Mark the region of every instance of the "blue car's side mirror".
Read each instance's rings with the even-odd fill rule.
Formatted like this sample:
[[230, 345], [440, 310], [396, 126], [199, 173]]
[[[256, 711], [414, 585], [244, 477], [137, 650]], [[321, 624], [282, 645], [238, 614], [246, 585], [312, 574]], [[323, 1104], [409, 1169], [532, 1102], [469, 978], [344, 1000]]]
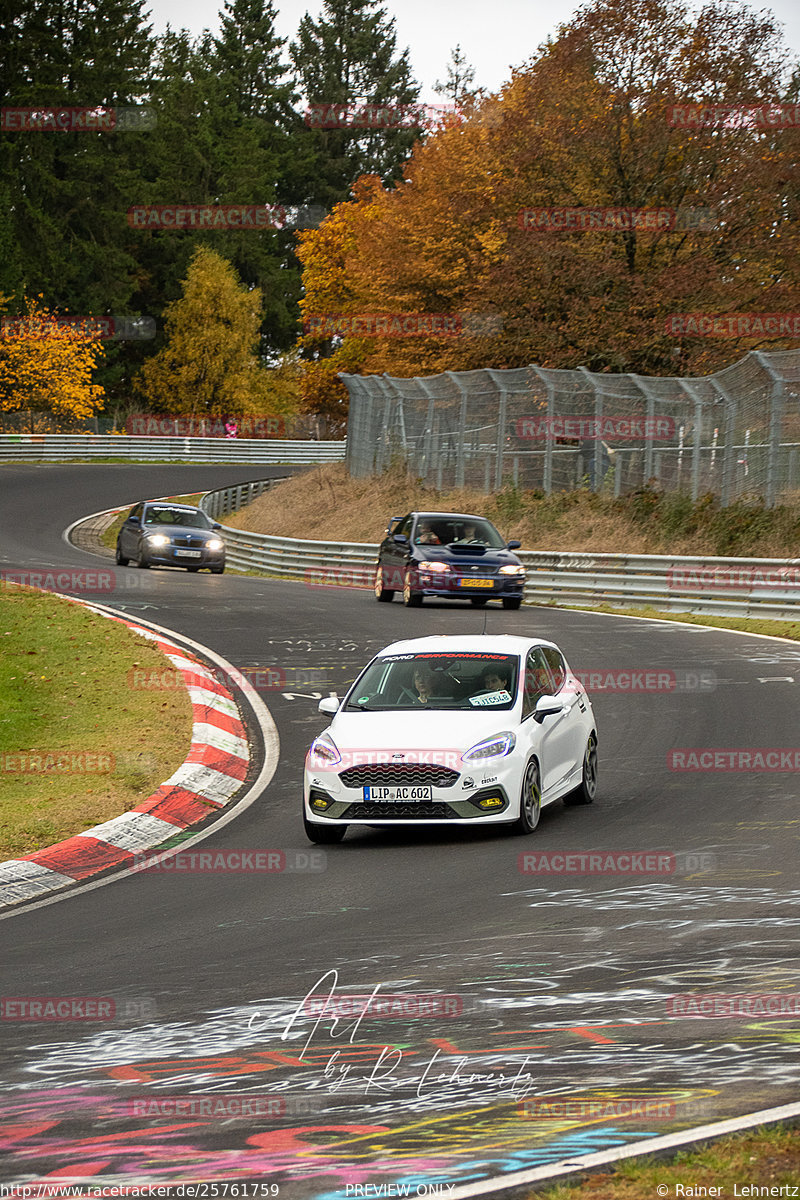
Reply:
[[521, 547], [521, 542], [518, 540], [512, 540], [507, 542], [507, 548], [510, 550], [514, 550]]
[[408, 537], [403, 534], [393, 534], [393, 539], [396, 544], [404, 546], [408, 544]]

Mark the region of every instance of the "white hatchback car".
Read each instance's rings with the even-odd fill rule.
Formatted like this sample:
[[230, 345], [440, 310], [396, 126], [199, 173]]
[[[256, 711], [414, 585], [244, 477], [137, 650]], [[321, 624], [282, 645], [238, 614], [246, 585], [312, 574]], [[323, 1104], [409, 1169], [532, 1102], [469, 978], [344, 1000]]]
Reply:
[[310, 841], [326, 845], [341, 841], [349, 825], [390, 826], [413, 823], [444, 825], [493, 824], [526, 834], [536, 829], [541, 807], [563, 797], [566, 804], [591, 804], [597, 789], [597, 729], [590, 700], [555, 643], [521, 636], [429, 636], [391, 644], [370, 662], [341, 701], [334, 696], [320, 701], [319, 710], [334, 719], [314, 741], [306, 758], [304, 777], [304, 826]]

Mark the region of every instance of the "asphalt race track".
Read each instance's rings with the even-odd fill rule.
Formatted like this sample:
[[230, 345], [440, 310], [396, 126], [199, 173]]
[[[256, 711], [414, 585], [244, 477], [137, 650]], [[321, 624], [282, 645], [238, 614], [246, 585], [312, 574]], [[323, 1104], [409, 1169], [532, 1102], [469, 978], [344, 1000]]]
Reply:
[[[547, 609], [489, 610], [490, 632], [538, 633], [557, 640], [575, 669], [658, 669], [660, 691], [592, 691], [600, 741], [600, 792], [592, 808], [549, 807], [529, 839], [473, 830], [350, 832], [340, 846], [312, 849], [305, 840], [300, 813], [302, 762], [311, 738], [325, 726], [317, 698], [344, 687], [375, 650], [402, 636], [480, 630], [484, 613], [454, 604], [376, 605], [370, 592], [236, 576], [117, 569], [115, 591], [96, 599], [204, 643], [239, 668], [280, 669], [285, 690], [262, 692], [280, 733], [280, 762], [270, 786], [243, 815], [201, 843], [205, 849], [277, 849], [323, 871], [136, 874], [0, 921], [1, 995], [116, 997], [118, 1016], [111, 1022], [2, 1022], [3, 1182], [83, 1180], [110, 1184], [249, 1183], [249, 1195], [356, 1197], [356, 1185], [392, 1185], [380, 1194], [449, 1194], [448, 1185], [467, 1184], [796, 1100], [800, 1063], [797, 775], [787, 771], [674, 771], [667, 766], [671, 748], [795, 748], [800, 646], [690, 627]], [[80, 516], [150, 495], [205, 489], [264, 476], [264, 467], [2, 466], [0, 569], [97, 566], [100, 560], [63, 543], [62, 530]], [[563, 872], [524, 873], [521, 854], [578, 855], [592, 851], [658, 853], [671, 865], [660, 874]], [[738, 996], [734, 1015], [706, 1016], [685, 997]], [[378, 986], [379, 1016], [348, 1015], [348, 995], [370, 996]], [[335, 1004], [320, 1018], [314, 1005], [333, 990]]]

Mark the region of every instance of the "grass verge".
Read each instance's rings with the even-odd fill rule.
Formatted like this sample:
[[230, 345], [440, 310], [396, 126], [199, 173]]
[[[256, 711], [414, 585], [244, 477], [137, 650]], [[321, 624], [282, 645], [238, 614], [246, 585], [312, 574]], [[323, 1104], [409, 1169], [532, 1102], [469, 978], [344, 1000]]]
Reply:
[[[8, 586], [0, 592], [0, 854], [0, 859], [31, 853], [128, 810], [151, 793], [184, 761], [191, 740], [192, 712], [189, 697], [169, 663], [155, 646], [123, 626], [50, 593]], [[130, 675], [138, 669], [176, 684], [168, 689], [136, 690]]]
[[243, 529], [279, 536], [337, 541], [379, 542], [390, 518], [414, 510], [466, 511], [489, 517], [507, 538], [518, 538], [527, 550], [752, 557], [795, 557], [800, 546], [800, 500], [792, 498], [768, 510], [760, 497], [746, 497], [723, 509], [710, 494], [693, 502], [689, 496], [644, 488], [620, 498], [583, 489], [550, 494], [521, 490], [508, 480], [499, 491], [489, 495], [466, 489], [437, 492], [398, 467], [374, 477], [351, 479], [344, 464], [332, 464], [299, 474], [275, 486], [224, 523]]
[[623, 1163], [612, 1173], [596, 1173], [580, 1183], [562, 1184], [530, 1192], [527, 1200], [654, 1200], [658, 1196], [676, 1200], [681, 1197], [792, 1196], [800, 1178], [800, 1130], [777, 1126], [721, 1139], [701, 1150], [682, 1152], [671, 1162], [664, 1163], [651, 1160]]

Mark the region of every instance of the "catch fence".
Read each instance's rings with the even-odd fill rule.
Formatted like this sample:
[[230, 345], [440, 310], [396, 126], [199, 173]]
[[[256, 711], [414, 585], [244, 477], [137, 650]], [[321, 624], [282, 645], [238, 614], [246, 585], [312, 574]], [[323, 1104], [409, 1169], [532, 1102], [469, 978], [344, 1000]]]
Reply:
[[545, 368], [485, 369], [411, 378], [341, 375], [350, 397], [346, 460], [350, 474], [359, 478], [381, 472], [398, 461], [429, 486], [472, 488], [489, 493], [508, 483], [546, 493], [583, 487], [619, 495], [653, 483], [664, 490], [687, 492], [693, 499], [710, 492], [726, 505], [745, 495], [759, 495], [771, 507], [782, 494], [800, 488], [800, 350], [770, 352], [754, 351], [722, 371], [700, 377], [660, 377]]

